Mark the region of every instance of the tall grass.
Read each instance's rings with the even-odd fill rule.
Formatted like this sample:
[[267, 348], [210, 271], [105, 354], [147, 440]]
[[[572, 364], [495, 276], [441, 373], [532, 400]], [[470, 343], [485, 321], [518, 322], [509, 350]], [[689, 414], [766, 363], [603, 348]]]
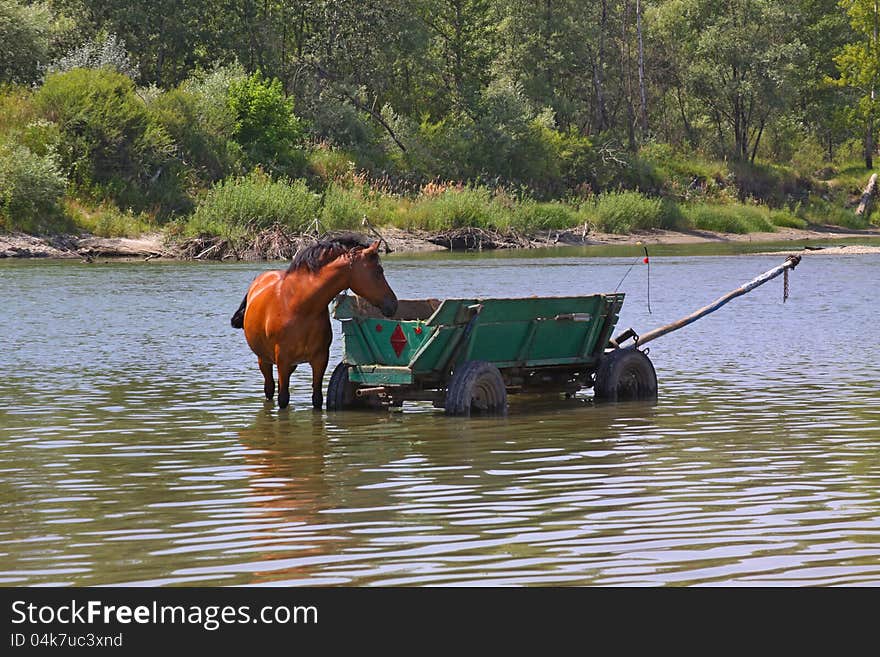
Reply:
[[230, 178], [218, 183], [208, 191], [199, 203], [190, 219], [186, 222], [184, 234], [191, 235], [205, 234], [218, 235], [234, 240], [239, 239], [251, 231], [279, 224], [293, 231], [306, 230], [318, 215], [320, 204], [319, 196], [310, 191], [303, 180], [273, 180], [259, 169], [246, 176]]
[[804, 219], [786, 210], [769, 210], [769, 219], [774, 226], [781, 227], [785, 227], [799, 229], [804, 229], [808, 226], [808, 222]]
[[628, 233], [632, 231], [665, 227], [673, 227], [679, 223], [679, 215], [675, 206], [658, 198], [649, 198], [637, 192], [625, 191], [605, 193], [598, 196], [592, 209], [593, 221], [598, 230], [613, 233]]
[[74, 199], [66, 199], [65, 204], [65, 213], [76, 228], [85, 232], [102, 237], [136, 237], [158, 229], [155, 220], [146, 213], [137, 213], [130, 209], [122, 210], [109, 202], [93, 207], [87, 206]]
[[685, 219], [689, 225], [699, 229], [720, 232], [743, 234], [753, 232], [775, 232], [775, 226], [770, 220], [769, 211], [764, 207], [741, 204], [720, 204], [697, 203], [683, 206], [682, 211]]
[[486, 229], [506, 228], [510, 224], [509, 210], [494, 198], [491, 191], [484, 187], [451, 187], [435, 195], [421, 195], [415, 200], [408, 213], [403, 227], [435, 231], [440, 231], [468, 227], [476, 227]]
[[357, 229], [361, 227], [363, 218], [374, 214], [373, 205], [365, 198], [361, 187], [352, 187], [348, 188], [334, 184], [330, 184], [323, 195], [323, 206], [321, 210], [320, 219], [323, 227], [328, 230], [351, 229]]
[[575, 227], [581, 225], [585, 222], [585, 215], [572, 206], [557, 202], [543, 202], [525, 201], [514, 209], [511, 219], [511, 227], [519, 231], [528, 232], [539, 230], [561, 230]]
[[[830, 224], [853, 229], [863, 229], [869, 226], [869, 218], [865, 216], [857, 216], [853, 209], [849, 209], [828, 201], [820, 197], [812, 197], [809, 205], [802, 206], [798, 214], [810, 223], [820, 225]], [[876, 210], [872, 213], [872, 217], [877, 217]]]

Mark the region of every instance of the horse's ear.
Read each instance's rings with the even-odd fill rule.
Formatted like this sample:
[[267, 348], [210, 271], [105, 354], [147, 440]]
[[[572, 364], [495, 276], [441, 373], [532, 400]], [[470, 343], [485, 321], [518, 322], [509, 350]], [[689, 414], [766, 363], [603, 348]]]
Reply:
[[364, 252], [367, 253], [374, 253], [378, 252], [379, 247], [381, 243], [377, 240], [365, 248]]

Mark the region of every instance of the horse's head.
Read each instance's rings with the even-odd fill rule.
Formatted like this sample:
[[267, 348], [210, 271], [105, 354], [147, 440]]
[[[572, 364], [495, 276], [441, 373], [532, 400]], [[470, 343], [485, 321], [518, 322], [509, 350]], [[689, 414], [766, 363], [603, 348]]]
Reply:
[[397, 310], [398, 300], [385, 278], [379, 257], [379, 242], [377, 241], [366, 247], [350, 251], [348, 255], [351, 265], [349, 288], [359, 296], [364, 298], [381, 310], [382, 314], [388, 317], [393, 316]]

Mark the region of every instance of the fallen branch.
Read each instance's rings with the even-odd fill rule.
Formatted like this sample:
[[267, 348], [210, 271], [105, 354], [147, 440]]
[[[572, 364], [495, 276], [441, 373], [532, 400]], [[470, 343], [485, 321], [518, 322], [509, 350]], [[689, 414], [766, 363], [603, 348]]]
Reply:
[[867, 213], [871, 200], [876, 192], [876, 186], [878, 175], [879, 174], [873, 173], [870, 178], [867, 185], [863, 191], [860, 202], [855, 212], [856, 216], [860, 216]]
[[208, 254], [220, 248], [222, 244], [218, 243], [211, 246], [205, 249], [195, 256], [194, 255], [194, 259], [198, 260], [204, 257]]

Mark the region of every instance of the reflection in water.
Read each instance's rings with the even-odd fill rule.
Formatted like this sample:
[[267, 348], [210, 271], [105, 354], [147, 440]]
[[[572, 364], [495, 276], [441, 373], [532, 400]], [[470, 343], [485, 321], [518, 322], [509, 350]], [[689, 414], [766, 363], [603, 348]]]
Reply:
[[[588, 394], [575, 399], [515, 398], [508, 419], [447, 418], [422, 403], [391, 413], [312, 413], [308, 373], [295, 375], [291, 412], [265, 406], [250, 352], [226, 321], [258, 266], [0, 263], [0, 303], [18, 322], [0, 333], [0, 481], [0, 581], [7, 584], [535, 584], [875, 584], [880, 581], [880, 458], [880, 402], [877, 340], [851, 338], [872, 326], [872, 281], [878, 280], [880, 261], [871, 256], [832, 259], [817, 256], [801, 264], [792, 281], [792, 298], [783, 307], [780, 289], [763, 288], [681, 332], [650, 345], [660, 381], [660, 403], [594, 406]], [[443, 280], [447, 296], [509, 296], [528, 267], [529, 294], [552, 295], [612, 289], [632, 259], [569, 257], [509, 260], [389, 259], [386, 268], [401, 298], [436, 295], [436, 280]], [[777, 258], [655, 257], [650, 316], [637, 270], [631, 274], [621, 325], [644, 330], [678, 317], [775, 264]], [[58, 294], [48, 303], [40, 293], [49, 286]], [[95, 295], [93, 289], [114, 289], [112, 298]]]

